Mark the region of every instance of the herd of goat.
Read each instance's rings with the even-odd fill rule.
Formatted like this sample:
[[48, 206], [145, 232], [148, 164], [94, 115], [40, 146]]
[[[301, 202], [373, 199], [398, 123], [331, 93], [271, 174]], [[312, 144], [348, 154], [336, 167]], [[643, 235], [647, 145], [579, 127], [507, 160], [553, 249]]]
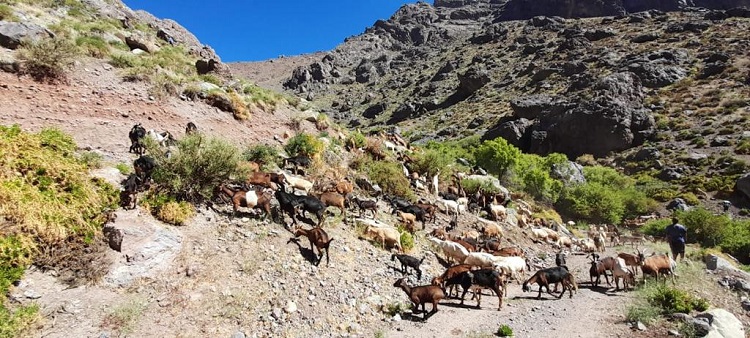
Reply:
[[[272, 213], [272, 200], [276, 200], [281, 221], [295, 236], [288, 241], [299, 245], [299, 237], [307, 237], [314, 256], [313, 263], [318, 266], [324, 254], [328, 265], [330, 244], [333, 240], [322, 227], [328, 206], [338, 208], [343, 219], [347, 221], [347, 209], [354, 207], [360, 211], [355, 221], [363, 227], [363, 236], [381, 244], [384, 249], [394, 248], [401, 252], [391, 255], [391, 261], [399, 260], [402, 274], [408, 274], [408, 267], [413, 270], [418, 280], [422, 279], [421, 265], [424, 260], [403, 253], [400, 230], [378, 219], [380, 197], [391, 206], [391, 215], [396, 215], [408, 232], [415, 233], [418, 221], [424, 231], [427, 223], [435, 223], [437, 211], [443, 212], [451, 218], [447, 226], [433, 227], [428, 239], [443, 255], [447, 269], [427, 285], [409, 286], [405, 277], [393, 283], [408, 295], [416, 314], [420, 305], [425, 319], [437, 312], [439, 300], [452, 295], [456, 285], [463, 290], [460, 299], [463, 305], [467, 291], [472, 291], [480, 308], [482, 289], [491, 289], [499, 299], [499, 310], [507, 293], [506, 281], [515, 280], [520, 284], [531, 267], [523, 249], [518, 246], [502, 246], [503, 224], [507, 225], [509, 193], [490, 193], [479, 190], [474, 194], [466, 194], [461, 187], [461, 179], [471, 176], [463, 174], [454, 175], [452, 184], [440, 190], [437, 174], [428, 185], [426, 176], [408, 172], [408, 145], [400, 137], [391, 135], [384, 143], [386, 148], [396, 151], [403, 164], [404, 174], [411, 180], [413, 188], [434, 197], [434, 201], [420, 200], [417, 204], [396, 196], [383, 196], [378, 186], [362, 178], [354, 180], [357, 186], [376, 198], [371, 199], [354, 196], [354, 184], [350, 179], [332, 180], [317, 185], [303, 177], [290, 174], [283, 170], [276, 172], [262, 172], [258, 163], [245, 163], [252, 171], [240, 184], [224, 183], [215, 188], [216, 197], [232, 204], [233, 216], [240, 212], [240, 207], [260, 211], [264, 220]], [[513, 213], [520, 227], [530, 227], [526, 233], [532, 241], [552, 244], [560, 249], [556, 255], [556, 266], [539, 270], [523, 282], [522, 291], [530, 291], [531, 284], [539, 284], [537, 299], [545, 288], [548, 294], [556, 293], [560, 283], [562, 287], [558, 300], [568, 290], [571, 298], [578, 288], [574, 277], [566, 265], [564, 251], [589, 253], [591, 286], [599, 285], [601, 275], [610, 286], [609, 272], [619, 290], [619, 280], [623, 280], [623, 288], [634, 285], [638, 266], [646, 276], [674, 275], [675, 261], [667, 255], [654, 255], [647, 257], [638, 249], [635, 254], [620, 253], [615, 257], [600, 257], [608, 237], [613, 245], [620, 243], [643, 244], [645, 237], [620, 235], [615, 227], [592, 227], [587, 238], [577, 239], [562, 225], [555, 225], [556, 231], [542, 219], [532, 219], [529, 205], [517, 199]], [[144, 138], [149, 137], [165, 148], [173, 145], [176, 139], [168, 132], [147, 131], [138, 123], [129, 132], [131, 143], [129, 151], [140, 155], [133, 163], [135, 171], [122, 182], [121, 207], [135, 209], [137, 193], [149, 189], [152, 173], [157, 166], [156, 160], [145, 154]], [[284, 158], [284, 167], [298, 174], [311, 165], [311, 159], [303, 155]], [[476, 214], [475, 230], [464, 231], [458, 235], [452, 234], [458, 225], [458, 215], [467, 211]], [[312, 228], [306, 229], [296, 223], [299, 216], [313, 223], [306, 213], [315, 214], [317, 221]], [[191, 122], [186, 127], [186, 134], [198, 133], [197, 126]], [[478, 216], [481, 210], [485, 210], [490, 220]], [[432, 309], [428, 314], [425, 310], [425, 303], [432, 303]], [[285, 216], [291, 217], [291, 225], [286, 224]]]

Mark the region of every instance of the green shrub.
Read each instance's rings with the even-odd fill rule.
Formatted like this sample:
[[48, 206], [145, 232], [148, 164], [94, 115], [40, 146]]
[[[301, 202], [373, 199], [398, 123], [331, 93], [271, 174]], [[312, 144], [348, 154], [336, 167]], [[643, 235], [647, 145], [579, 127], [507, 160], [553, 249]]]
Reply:
[[410, 233], [405, 229], [403, 225], [399, 225], [397, 229], [401, 233], [400, 238], [400, 243], [402, 247], [405, 252], [409, 252], [414, 246], [414, 239], [411, 233]]
[[137, 56], [131, 53], [117, 53], [110, 56], [109, 64], [117, 68], [128, 68], [135, 67], [141, 63]]
[[416, 153], [413, 156], [414, 161], [409, 165], [410, 172], [416, 172], [421, 174], [425, 174], [429, 177], [433, 177], [441, 168], [445, 173], [447, 166], [455, 161], [446, 155], [435, 150], [426, 149], [422, 152]]
[[697, 309], [699, 308], [704, 310], [708, 308], [708, 302], [703, 299], [693, 297], [688, 292], [681, 290], [672, 288], [665, 285], [659, 285], [653, 294], [648, 295], [647, 299], [650, 304], [659, 308], [664, 315], [675, 313], [689, 313], [694, 310], [703, 311]]
[[496, 333], [498, 335], [496, 336], [505, 337], [509, 337], [513, 336], [513, 331], [511, 327], [506, 324], [502, 324], [498, 329]]
[[503, 138], [497, 138], [493, 140], [483, 142], [477, 149], [474, 155], [478, 165], [484, 168], [489, 172], [498, 176], [503, 176], [518, 160], [521, 155], [520, 150], [514, 146], [510, 144]]
[[165, 194], [174, 198], [178, 201], [200, 202], [211, 198], [215, 187], [233, 177], [239, 177], [242, 173], [238, 166], [242, 156], [237, 148], [223, 140], [208, 137], [204, 135], [189, 135], [184, 137], [177, 142], [177, 148], [168, 159], [158, 146], [147, 144], [148, 151], [155, 159], [157, 166], [153, 174], [154, 181]]
[[695, 206], [700, 204], [700, 200], [698, 198], [695, 194], [691, 192], [688, 192], [681, 195], [681, 198], [685, 200], [685, 201], [688, 205]]
[[567, 163], [567, 159], [563, 154], [554, 153], [544, 157], [532, 154], [522, 154], [511, 170], [510, 175], [510, 180], [514, 187], [531, 195], [536, 199], [551, 203], [556, 202], [563, 188], [563, 182], [550, 176], [550, 173], [554, 165]]
[[461, 181], [461, 185], [464, 190], [468, 194], [474, 194], [480, 189], [485, 192], [493, 194], [497, 194], [500, 193], [500, 189], [493, 184], [488, 180], [463, 179]]
[[297, 134], [291, 138], [284, 147], [286, 153], [290, 156], [304, 155], [312, 158], [315, 157], [323, 151], [325, 146], [322, 141], [310, 134], [302, 132]]
[[279, 165], [280, 163], [280, 157], [278, 153], [278, 150], [275, 146], [263, 144], [258, 144], [253, 146], [252, 146], [245, 150], [242, 155], [245, 160], [250, 161], [256, 162], [262, 166], [266, 166], [274, 164]]
[[414, 193], [407, 178], [403, 174], [402, 170], [399, 163], [390, 161], [370, 161], [362, 167], [373, 182], [379, 185], [384, 193], [403, 197], [413, 201], [415, 197]]
[[671, 225], [671, 220], [667, 218], [664, 219], [660, 219], [650, 220], [646, 222], [642, 227], [641, 225], [640, 231], [644, 234], [652, 236], [656, 238], [665, 238], [665, 229], [670, 223]]
[[641, 322], [647, 325], [652, 324], [660, 315], [660, 309], [652, 305], [647, 303], [643, 304], [636, 304], [629, 306], [627, 311], [626, 318], [628, 322]]
[[750, 154], [750, 139], [745, 138], [740, 141], [735, 147], [734, 152], [737, 154], [746, 155]]
[[119, 163], [115, 165], [115, 167], [120, 173], [124, 175], [128, 175], [133, 172], [133, 169], [131, 165], [123, 163]]
[[63, 38], [50, 38], [36, 41], [27, 41], [23, 43], [22, 47], [17, 50], [18, 58], [22, 61], [24, 73], [28, 74], [38, 81], [67, 81], [67, 71], [74, 61], [79, 52], [75, 45], [68, 40]]
[[35, 304], [25, 306], [21, 306], [13, 310], [7, 308], [0, 304], [0, 337], [5, 338], [28, 336], [28, 334], [24, 334], [39, 317], [39, 306]]

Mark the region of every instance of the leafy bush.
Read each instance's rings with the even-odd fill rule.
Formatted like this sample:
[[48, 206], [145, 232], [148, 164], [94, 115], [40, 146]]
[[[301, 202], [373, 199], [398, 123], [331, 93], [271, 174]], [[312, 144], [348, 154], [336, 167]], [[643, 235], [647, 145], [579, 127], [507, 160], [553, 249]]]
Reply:
[[161, 206], [156, 214], [157, 218], [167, 223], [175, 225], [185, 225], [187, 221], [195, 215], [195, 211], [192, 205], [183, 201], [178, 202], [170, 201]]
[[104, 221], [103, 210], [115, 207], [117, 190], [102, 180], [89, 178], [87, 167], [75, 154], [76, 145], [71, 137], [56, 129], [46, 129], [36, 134], [25, 133], [17, 126], [0, 126], [0, 175], [0, 209], [4, 222], [0, 227], [0, 337], [20, 336], [20, 332], [34, 320], [38, 308], [34, 306], [11, 309], [7, 308], [5, 298], [11, 285], [22, 277], [25, 269], [32, 263], [56, 270], [71, 283], [100, 278], [106, 271], [103, 261], [88, 253], [99, 254], [101, 227]]
[[131, 165], [123, 163], [119, 163], [115, 165], [115, 167], [121, 174], [125, 175], [129, 175], [133, 170]]
[[500, 193], [500, 189], [493, 184], [488, 180], [464, 179], [461, 180], [461, 185], [464, 190], [468, 194], [474, 194], [480, 189], [485, 192], [487, 192], [492, 194], [496, 194]]
[[242, 155], [245, 160], [255, 162], [263, 166], [274, 164], [278, 165], [280, 163], [280, 159], [277, 148], [273, 146], [264, 144], [259, 144], [252, 146], [245, 150]]
[[319, 139], [312, 135], [303, 132], [297, 134], [290, 139], [284, 147], [286, 153], [292, 156], [304, 155], [312, 158], [315, 157], [324, 150], [325, 146]]
[[665, 285], [659, 285], [653, 294], [648, 295], [647, 299], [650, 304], [660, 309], [662, 314], [683, 313], [689, 313], [694, 310], [703, 311], [708, 308], [708, 302], [704, 299], [694, 297], [687, 292], [682, 290], [672, 288]]
[[109, 64], [117, 68], [129, 68], [137, 66], [139, 63], [138, 56], [131, 53], [117, 53], [110, 56]]
[[656, 238], [664, 238], [665, 234], [665, 229], [670, 223], [671, 225], [671, 220], [667, 218], [663, 219], [648, 220], [643, 226], [641, 226], [640, 231], [645, 234], [652, 236]]
[[223, 140], [208, 137], [204, 135], [189, 135], [184, 137], [177, 142], [177, 149], [169, 158], [156, 146], [147, 144], [148, 151], [155, 159], [157, 166], [153, 174], [154, 181], [165, 194], [179, 201], [199, 202], [210, 199], [215, 187], [233, 177], [238, 177], [242, 174], [238, 165], [241, 158], [239, 150], [235, 147]]
[[627, 311], [626, 318], [628, 322], [641, 322], [647, 325], [652, 323], [659, 317], [660, 313], [660, 309], [652, 305], [646, 303], [644, 304], [637, 304], [629, 306]]
[[747, 139], [743, 139], [736, 145], [734, 150], [736, 154], [746, 155], [750, 154], [750, 139], [745, 138]]
[[250, 112], [248, 106], [243, 97], [239, 94], [233, 91], [229, 91], [227, 94], [233, 108], [233, 117], [237, 120], [247, 120], [250, 116]]
[[73, 63], [76, 57], [79, 53], [75, 45], [68, 40], [63, 38], [52, 38], [35, 41], [28, 41], [23, 43], [22, 47], [17, 50], [18, 57], [23, 63], [23, 72], [31, 76], [38, 81], [61, 81], [65, 82], [67, 78], [66, 72]]
[[563, 187], [562, 181], [551, 177], [550, 173], [554, 165], [562, 164], [567, 162], [565, 155], [554, 153], [544, 157], [532, 154], [522, 154], [511, 170], [510, 181], [517, 188], [524, 191], [537, 199], [552, 203], [554, 203], [559, 197]]
[[497, 331], [496, 334], [501, 337], [508, 337], [513, 336], [513, 331], [511, 327], [506, 324], [504, 324], [500, 326]]
[[503, 138], [497, 138], [493, 140], [484, 142], [479, 146], [474, 154], [477, 164], [484, 168], [489, 172], [498, 176], [501, 176], [516, 163], [521, 155], [520, 150], [514, 146], [510, 144]]
[[402, 247], [405, 252], [409, 252], [414, 246], [414, 239], [411, 233], [410, 233], [401, 225], [399, 225], [397, 229], [401, 233], [400, 238], [400, 243]]
[[411, 163], [409, 168], [411, 172], [416, 172], [421, 174], [425, 174], [429, 177], [433, 177], [441, 168], [445, 172], [449, 164], [453, 163], [454, 159], [449, 158], [448, 156], [435, 150], [426, 149], [423, 152], [415, 153], [413, 157], [414, 161]]
[[557, 204], [560, 210], [573, 218], [586, 220], [595, 223], [612, 223], [617, 224], [624, 218], [631, 218], [657, 210], [658, 206], [655, 201], [637, 189], [634, 180], [610, 168], [597, 166], [593, 167], [584, 167], [584, 173], [587, 183], [566, 188]]
[[370, 161], [362, 167], [371, 180], [375, 183], [379, 185], [384, 193], [392, 195], [404, 197], [410, 200], [414, 200], [415, 196], [408, 180], [403, 174], [400, 164], [396, 162], [384, 161]]

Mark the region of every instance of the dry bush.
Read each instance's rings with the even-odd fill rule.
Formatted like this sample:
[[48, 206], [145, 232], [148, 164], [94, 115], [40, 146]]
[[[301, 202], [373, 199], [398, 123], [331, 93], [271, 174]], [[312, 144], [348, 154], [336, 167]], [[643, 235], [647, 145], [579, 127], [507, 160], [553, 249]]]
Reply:
[[186, 225], [186, 222], [192, 218], [195, 214], [195, 210], [191, 204], [184, 202], [178, 202], [170, 201], [161, 206], [155, 216], [160, 220], [173, 225]]
[[22, 64], [22, 72], [29, 75], [38, 81], [53, 82], [67, 82], [67, 71], [73, 63], [79, 52], [75, 44], [66, 39], [61, 38], [44, 39], [37, 41], [25, 41], [22, 46], [18, 51], [18, 57]]

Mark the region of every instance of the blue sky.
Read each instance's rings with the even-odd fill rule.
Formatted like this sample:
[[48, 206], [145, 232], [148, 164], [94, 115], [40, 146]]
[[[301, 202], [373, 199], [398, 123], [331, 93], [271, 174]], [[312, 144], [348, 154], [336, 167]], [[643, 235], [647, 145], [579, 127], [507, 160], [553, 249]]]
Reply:
[[379, 19], [387, 19], [404, 4], [418, 2], [402, 0], [261, 0], [230, 1], [226, 0], [203, 1], [191, 0], [123, 0], [133, 10], [144, 9], [157, 17], [173, 19], [197, 36], [200, 41], [213, 47], [224, 62], [241, 61], [259, 61], [284, 55], [288, 56], [333, 49], [347, 37], [361, 33]]

